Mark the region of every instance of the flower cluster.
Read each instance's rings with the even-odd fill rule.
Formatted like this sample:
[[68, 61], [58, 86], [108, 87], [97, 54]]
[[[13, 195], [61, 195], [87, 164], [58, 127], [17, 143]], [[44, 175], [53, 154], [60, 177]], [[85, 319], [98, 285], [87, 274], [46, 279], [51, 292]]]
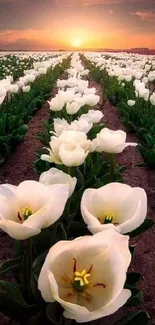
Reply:
[[[136, 143], [126, 142], [126, 133], [121, 130], [114, 131], [110, 130], [100, 123], [104, 116], [100, 110], [90, 108], [96, 106], [100, 99], [94, 88], [89, 88], [89, 82], [81, 78], [87, 76], [89, 71], [84, 69], [78, 53], [74, 53], [71, 58], [71, 68], [67, 70], [69, 79], [57, 81], [58, 93], [50, 102], [50, 116], [48, 130], [49, 143], [45, 149], [47, 153], [42, 154], [39, 163], [41, 169], [39, 181], [25, 181], [17, 186], [6, 184], [0, 185], [0, 228], [16, 240], [26, 247], [23, 260], [18, 271], [22, 279], [21, 273], [24, 265], [27, 273], [23, 284], [22, 280], [19, 284], [27, 290], [28, 303], [38, 304], [43, 306], [42, 312], [45, 308], [47, 317], [51, 305], [55, 302], [62, 306], [64, 317], [80, 323], [87, 322], [112, 314], [125, 304], [133, 294], [130, 288], [126, 286], [128, 268], [131, 262], [131, 254], [129, 246], [130, 234], [144, 223], [147, 213], [147, 199], [145, 191], [138, 187], [133, 188], [119, 181], [121, 167], [115, 164], [114, 155], [122, 152], [128, 146], [136, 146]], [[41, 64], [35, 63], [35, 69], [42, 69]], [[133, 106], [133, 102], [129, 100], [128, 105]], [[77, 114], [74, 120], [69, 116]], [[35, 279], [35, 295], [34, 288], [32, 284]], [[30, 81], [29, 74], [25, 77]], [[107, 153], [103, 157], [101, 153]]]

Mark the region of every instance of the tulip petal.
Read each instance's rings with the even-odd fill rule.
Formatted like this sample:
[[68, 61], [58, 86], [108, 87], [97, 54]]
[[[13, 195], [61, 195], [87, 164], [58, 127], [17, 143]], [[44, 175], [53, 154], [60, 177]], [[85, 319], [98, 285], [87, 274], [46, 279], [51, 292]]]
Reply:
[[47, 188], [46, 195], [48, 195], [48, 200], [46, 204], [39, 210], [34, 214], [29, 217], [24, 223], [26, 226], [31, 227], [39, 228], [40, 229], [48, 227], [52, 224], [59, 219], [63, 212], [65, 207], [65, 205], [69, 196], [69, 193], [68, 186], [63, 184], [56, 184], [49, 186], [44, 186]]
[[123, 289], [121, 293], [117, 299], [113, 303], [108, 305], [101, 309], [95, 312], [89, 313], [88, 315], [84, 315], [80, 316], [76, 314], [71, 313], [67, 311], [64, 312], [64, 316], [69, 319], [74, 319], [77, 321], [75, 322], [82, 323], [92, 321], [103, 317], [108, 316], [114, 313], [120, 308], [124, 305], [131, 296], [131, 291], [127, 289]]
[[23, 224], [18, 223], [10, 220], [1, 220], [0, 223], [0, 228], [4, 231], [11, 237], [17, 240], [24, 240], [28, 238], [32, 237], [39, 234], [41, 231], [41, 230], [36, 228], [32, 228], [28, 227]]

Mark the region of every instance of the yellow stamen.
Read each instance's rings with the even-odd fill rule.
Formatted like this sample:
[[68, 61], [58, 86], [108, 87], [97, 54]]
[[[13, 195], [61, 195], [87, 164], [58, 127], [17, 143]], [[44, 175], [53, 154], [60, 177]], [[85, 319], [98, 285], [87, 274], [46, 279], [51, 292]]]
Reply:
[[108, 212], [106, 213], [105, 213], [103, 217], [100, 217], [98, 218], [101, 223], [104, 224], [112, 223], [114, 218], [114, 214], [112, 212]]
[[24, 219], [25, 220], [34, 213], [33, 209], [30, 207], [25, 206], [21, 211]]
[[90, 277], [90, 273], [86, 273], [88, 272], [84, 269], [82, 272], [77, 272], [76, 270], [75, 275], [74, 281], [78, 281], [80, 282], [80, 286], [84, 286], [89, 284], [89, 282], [87, 278]]

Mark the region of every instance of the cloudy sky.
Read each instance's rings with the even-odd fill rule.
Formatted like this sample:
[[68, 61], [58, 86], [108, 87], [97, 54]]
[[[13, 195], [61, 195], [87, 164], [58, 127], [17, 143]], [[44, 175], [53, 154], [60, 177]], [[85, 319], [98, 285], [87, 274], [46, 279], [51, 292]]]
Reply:
[[114, 48], [116, 49], [136, 47], [144, 47], [155, 48], [155, 0], [0, 0], [0, 49], [26, 49], [30, 50], [67, 49], [74, 47], [89, 48]]

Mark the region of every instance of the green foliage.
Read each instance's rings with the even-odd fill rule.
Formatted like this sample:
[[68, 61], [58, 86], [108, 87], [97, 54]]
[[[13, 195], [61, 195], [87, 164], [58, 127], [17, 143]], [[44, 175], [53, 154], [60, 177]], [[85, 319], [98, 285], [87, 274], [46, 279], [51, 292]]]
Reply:
[[12, 99], [8, 101], [4, 101], [1, 107], [0, 112], [0, 166], [8, 158], [12, 150], [19, 144], [23, 141], [25, 134], [28, 130], [28, 126], [26, 125], [36, 111], [37, 109], [41, 108], [44, 102], [50, 95], [53, 88], [58, 77], [66, 67], [69, 61], [65, 61], [61, 66], [57, 65], [54, 69], [52, 68], [49, 69], [46, 75], [43, 75], [37, 78], [31, 86], [30, 93], [19, 93], [14, 95]]

